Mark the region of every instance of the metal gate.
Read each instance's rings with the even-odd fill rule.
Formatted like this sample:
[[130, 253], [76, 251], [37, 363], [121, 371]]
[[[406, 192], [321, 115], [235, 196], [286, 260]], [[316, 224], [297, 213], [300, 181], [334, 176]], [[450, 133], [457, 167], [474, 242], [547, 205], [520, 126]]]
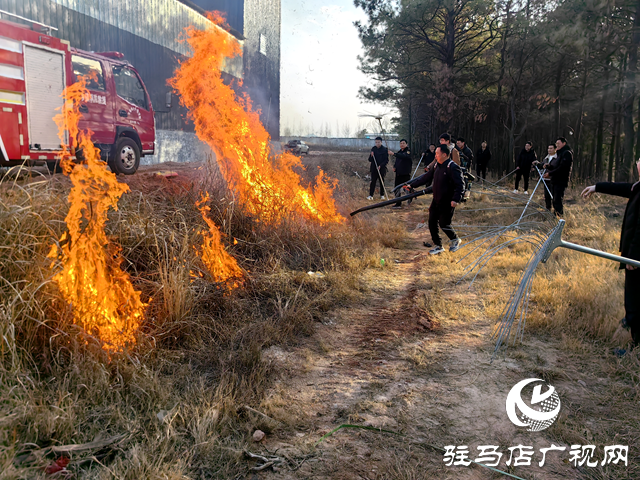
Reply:
[[55, 111], [64, 104], [61, 96], [65, 86], [64, 73], [64, 55], [55, 51], [25, 45], [24, 54], [27, 113], [29, 136], [30, 150], [56, 150], [60, 148], [60, 141], [57, 134], [58, 130], [53, 118], [61, 110]]

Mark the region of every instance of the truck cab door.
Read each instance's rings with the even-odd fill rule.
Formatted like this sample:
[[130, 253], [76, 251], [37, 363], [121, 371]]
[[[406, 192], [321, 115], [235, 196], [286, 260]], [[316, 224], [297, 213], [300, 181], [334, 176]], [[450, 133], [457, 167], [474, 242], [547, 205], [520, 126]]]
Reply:
[[142, 154], [154, 151], [155, 131], [154, 115], [149, 98], [141, 80], [136, 71], [128, 66], [111, 64], [111, 69], [114, 80], [116, 91], [115, 107], [116, 125], [120, 127], [131, 128], [137, 132], [142, 146]]
[[93, 131], [92, 141], [97, 144], [113, 144], [115, 137], [115, 128], [113, 114], [113, 96], [106, 87], [104, 65], [101, 61], [76, 54], [72, 54], [72, 61], [75, 82], [81, 75], [87, 79], [88, 96], [84, 99], [80, 109], [82, 116], [79, 126], [81, 130], [89, 130]]

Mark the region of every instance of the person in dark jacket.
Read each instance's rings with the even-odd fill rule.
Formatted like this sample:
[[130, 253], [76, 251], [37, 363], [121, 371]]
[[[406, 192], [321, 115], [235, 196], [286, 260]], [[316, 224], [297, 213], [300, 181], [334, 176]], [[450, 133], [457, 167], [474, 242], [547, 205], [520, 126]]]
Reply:
[[[622, 256], [628, 258], [640, 261], [640, 182], [630, 183], [601, 182], [583, 189], [582, 195], [585, 199], [590, 197], [593, 193], [601, 193], [629, 198], [624, 215], [621, 233], [620, 250]], [[640, 269], [629, 265], [621, 264], [620, 269], [625, 269], [625, 292], [624, 296], [625, 310], [625, 316], [621, 322], [622, 326], [631, 331], [633, 342], [632, 347], [640, 345]], [[640, 174], [640, 159], [636, 164], [639, 176]], [[618, 354], [623, 355], [625, 350], [618, 350]]]
[[424, 161], [425, 168], [429, 165], [435, 160], [435, 156], [436, 144], [433, 144], [433, 143], [429, 145], [429, 149], [425, 152], [425, 156]]
[[428, 223], [434, 247], [428, 252], [434, 255], [444, 252], [438, 226], [442, 229], [450, 240], [450, 251], [454, 252], [460, 248], [461, 242], [451, 224], [455, 208], [461, 201], [464, 191], [464, 183], [462, 171], [458, 165], [451, 159], [447, 145], [443, 144], [436, 148], [436, 165], [427, 172], [411, 182], [403, 188], [409, 191], [413, 188], [432, 182], [433, 198], [429, 210], [429, 218]]
[[550, 181], [551, 191], [553, 198], [553, 207], [556, 215], [563, 216], [563, 200], [565, 191], [568, 185], [572, 169], [573, 157], [573, 153], [567, 142], [566, 138], [560, 137], [555, 141], [557, 158], [555, 162], [548, 163], [544, 165], [547, 171], [547, 177]]
[[486, 173], [489, 162], [491, 158], [491, 153], [487, 146], [487, 142], [483, 141], [480, 148], [476, 154], [476, 170], [477, 176], [486, 179]]
[[376, 137], [375, 141], [375, 145], [371, 150], [369, 158], [371, 179], [368, 200], [373, 200], [373, 196], [375, 192], [376, 183], [380, 181], [380, 188], [379, 188], [381, 199], [385, 199], [384, 179], [387, 171], [387, 167], [389, 160], [389, 153], [387, 148], [382, 145], [382, 137]]
[[[404, 139], [400, 139], [400, 150], [396, 153], [391, 152], [390, 154], [395, 157], [395, 161], [393, 169], [395, 173], [395, 182], [394, 187], [411, 180], [412, 160], [407, 141]], [[403, 207], [400, 201], [391, 208], [400, 209]]]
[[470, 171], [472, 167], [474, 156], [472, 150], [467, 146], [464, 138], [461, 137], [456, 140], [456, 147], [459, 153], [461, 162], [461, 166], [465, 167], [466, 169]]
[[524, 194], [528, 194], [529, 177], [533, 162], [537, 160], [537, 156], [532, 147], [532, 142], [527, 141], [524, 148], [520, 153], [516, 162], [516, 172], [514, 193], [518, 193], [518, 189], [521, 178], [523, 179], [524, 185]]

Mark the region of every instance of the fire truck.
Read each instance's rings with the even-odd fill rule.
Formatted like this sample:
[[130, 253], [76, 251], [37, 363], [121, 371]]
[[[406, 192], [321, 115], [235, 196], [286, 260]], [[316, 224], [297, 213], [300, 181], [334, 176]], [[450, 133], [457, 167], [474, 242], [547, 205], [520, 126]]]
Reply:
[[116, 174], [133, 174], [138, 169], [141, 157], [155, 154], [155, 122], [153, 109], [148, 92], [138, 72], [117, 52], [89, 52], [70, 47], [69, 43], [50, 34], [53, 27], [0, 11], [32, 25], [30, 26], [0, 19], [0, 166], [23, 164], [34, 165], [44, 161], [52, 172], [58, 169], [60, 143], [57, 126], [53, 120], [63, 103], [61, 95], [65, 87], [74, 83], [81, 76], [86, 76], [89, 93], [79, 108], [82, 114], [79, 129], [93, 131], [92, 140], [100, 150], [102, 158]]

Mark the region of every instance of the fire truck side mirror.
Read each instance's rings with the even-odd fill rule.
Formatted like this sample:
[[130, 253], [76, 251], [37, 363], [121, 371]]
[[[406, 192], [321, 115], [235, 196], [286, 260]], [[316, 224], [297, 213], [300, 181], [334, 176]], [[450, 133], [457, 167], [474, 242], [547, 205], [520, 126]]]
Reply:
[[172, 107], [172, 92], [170, 91], [166, 93], [165, 101], [167, 109]]

